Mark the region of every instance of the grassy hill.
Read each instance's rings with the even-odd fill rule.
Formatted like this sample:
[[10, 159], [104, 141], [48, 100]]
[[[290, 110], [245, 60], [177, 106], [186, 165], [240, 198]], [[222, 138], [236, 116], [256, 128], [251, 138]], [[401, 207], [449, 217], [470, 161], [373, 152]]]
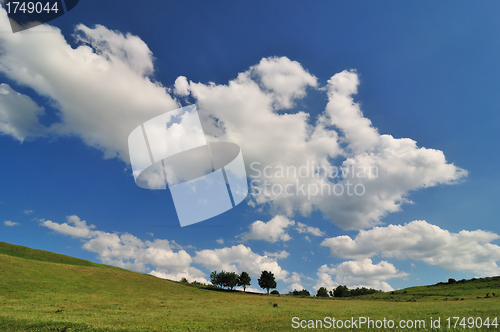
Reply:
[[[490, 317], [490, 321], [500, 313], [500, 297], [491, 294], [500, 294], [500, 278], [487, 278], [464, 282], [410, 288], [397, 291], [344, 299], [301, 298], [289, 296], [257, 295], [238, 292], [219, 292], [205, 289], [70, 257], [0, 242], [0, 331], [239, 331], [275, 331], [292, 330], [292, 318], [297, 316], [301, 320], [323, 320], [324, 316], [343, 320], [362, 316], [377, 320], [394, 320], [397, 325], [400, 320], [425, 320], [426, 330], [431, 331], [428, 320], [441, 317], [441, 326], [445, 327], [446, 317]], [[254, 287], [257, 280], [251, 280]]]

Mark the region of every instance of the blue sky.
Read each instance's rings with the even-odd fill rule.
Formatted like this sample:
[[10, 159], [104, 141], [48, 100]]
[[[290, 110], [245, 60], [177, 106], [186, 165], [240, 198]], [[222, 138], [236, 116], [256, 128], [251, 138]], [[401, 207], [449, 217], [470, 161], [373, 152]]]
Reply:
[[[500, 45], [498, 14], [500, 5], [493, 1], [481, 2], [481, 6], [465, 1], [373, 2], [343, 1], [291, 2], [156, 2], [108, 1], [98, 4], [83, 0], [70, 12], [46, 25], [12, 35], [3, 9], [0, 16], [0, 150], [2, 154], [0, 204], [0, 240], [116, 265], [173, 279], [207, 280], [211, 269], [249, 270], [257, 289], [256, 271], [271, 269], [278, 277], [279, 292], [301, 287], [313, 291], [322, 285], [328, 288], [341, 284], [388, 289], [435, 283], [451, 277], [458, 279], [500, 274], [496, 262], [500, 260], [497, 193], [498, 184], [498, 86]], [[347, 159], [358, 165], [377, 165], [381, 175], [373, 181], [360, 179], [369, 192], [361, 197], [250, 197], [232, 210], [196, 225], [180, 228], [170, 192], [145, 190], [135, 185], [128, 162], [126, 139], [131, 130], [153, 116], [196, 102], [201, 116], [211, 115], [226, 123], [221, 138], [240, 145], [250, 175], [249, 163], [298, 167], [312, 160], [340, 167]]]

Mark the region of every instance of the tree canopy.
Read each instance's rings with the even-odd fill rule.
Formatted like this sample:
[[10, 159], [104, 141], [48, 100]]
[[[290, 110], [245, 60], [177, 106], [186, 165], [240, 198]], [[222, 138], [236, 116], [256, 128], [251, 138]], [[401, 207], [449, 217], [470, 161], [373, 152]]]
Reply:
[[243, 287], [244, 291], [246, 291], [246, 287], [251, 285], [251, 278], [248, 274], [247, 272], [243, 271], [239, 276], [237, 285], [241, 287]]
[[217, 271], [213, 271], [210, 276], [210, 280], [213, 285], [217, 287], [226, 288], [231, 290], [236, 286], [243, 286], [245, 291], [247, 285], [249, 287], [251, 279], [248, 273], [244, 272], [240, 275], [234, 272], [229, 272], [223, 271], [217, 274]]
[[316, 297], [329, 297], [329, 295], [327, 289], [324, 287], [320, 287], [317, 292]]
[[258, 281], [260, 287], [267, 290], [267, 294], [269, 294], [269, 290], [277, 287], [277, 282], [276, 284], [275, 278], [272, 272], [268, 271], [262, 271], [261, 275]]

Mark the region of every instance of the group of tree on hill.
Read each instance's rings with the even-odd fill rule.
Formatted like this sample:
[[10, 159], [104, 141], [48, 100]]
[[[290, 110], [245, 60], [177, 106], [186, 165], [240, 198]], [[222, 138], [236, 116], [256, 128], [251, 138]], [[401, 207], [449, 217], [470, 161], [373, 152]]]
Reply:
[[244, 291], [246, 291], [246, 287], [251, 285], [251, 279], [247, 272], [243, 272], [240, 274], [233, 272], [229, 272], [223, 271], [219, 273], [213, 271], [210, 276], [210, 280], [213, 285], [217, 287], [223, 288], [232, 289], [237, 286], [243, 287]]
[[[246, 292], [246, 287], [251, 285], [251, 278], [248, 273], [243, 271], [240, 275], [234, 272], [229, 272], [223, 271], [217, 274], [217, 271], [213, 271], [210, 276], [210, 280], [213, 285], [221, 288], [232, 289], [237, 286], [242, 287]], [[261, 288], [267, 290], [267, 294], [269, 294], [269, 290], [278, 287], [273, 273], [269, 271], [262, 271], [260, 278], [258, 279], [258, 283]]]
[[292, 291], [289, 291], [288, 295], [299, 296], [311, 296], [310, 292], [305, 289], [303, 289], [300, 291], [294, 289], [292, 293]]
[[340, 285], [328, 292], [326, 288], [324, 287], [319, 288], [317, 292], [316, 297], [350, 297], [371, 294], [379, 293], [383, 291], [370, 288], [369, 289], [365, 287], [353, 289], [349, 289], [346, 285]]
[[[210, 276], [210, 280], [213, 286], [220, 288], [224, 288], [232, 290], [237, 286], [242, 287], [246, 292], [246, 287], [251, 285], [251, 278], [248, 273], [243, 271], [240, 275], [234, 272], [229, 272], [223, 271], [219, 273], [217, 271], [213, 271]], [[351, 289], [344, 285], [340, 285], [329, 291], [324, 287], [320, 287], [317, 291], [316, 297], [334, 297], [338, 298], [345, 297], [350, 297], [378, 293], [382, 291], [366, 287]], [[267, 291], [268, 295], [271, 289], [275, 289], [277, 285], [273, 272], [267, 271], [262, 271], [261, 275], [258, 281], [259, 286]], [[288, 295], [299, 296], [311, 296], [310, 292], [305, 289], [299, 290], [293, 290], [293, 292], [289, 292]], [[279, 294], [279, 292], [275, 290], [270, 294]]]

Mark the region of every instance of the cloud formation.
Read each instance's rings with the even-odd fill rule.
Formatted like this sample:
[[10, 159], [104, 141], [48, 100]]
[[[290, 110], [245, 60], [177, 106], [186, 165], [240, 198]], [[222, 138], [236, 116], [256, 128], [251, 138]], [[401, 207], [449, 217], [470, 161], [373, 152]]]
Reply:
[[[309, 226], [303, 223], [288, 219], [286, 216], [281, 215], [277, 215], [267, 222], [268, 223], [259, 220], [252, 223], [249, 227], [249, 231], [240, 235], [240, 236], [243, 241], [252, 240], [261, 240], [273, 243], [280, 241], [286, 242], [292, 239], [292, 238], [287, 231], [293, 229], [297, 231], [301, 234], [310, 234], [316, 236], [323, 236], [326, 234], [318, 228]], [[305, 237], [310, 243], [311, 241], [307, 235]]]
[[67, 223], [58, 224], [50, 220], [45, 220], [43, 219], [39, 220], [40, 224], [59, 233], [79, 238], [89, 238], [96, 234], [91, 231], [95, 228], [95, 225], [87, 225], [85, 220], [81, 220], [77, 215], [67, 216]]
[[276, 279], [283, 280], [288, 276], [289, 272], [281, 268], [275, 259], [267, 256], [262, 256], [253, 252], [251, 248], [250, 248], [241, 244], [235, 246], [212, 250], [207, 249], [196, 252], [196, 256], [193, 258], [194, 262], [201, 264], [211, 271], [233, 271], [239, 273], [246, 271], [253, 278], [259, 278], [262, 271], [266, 270], [273, 272]]
[[18, 226], [19, 224], [19, 223], [11, 221], [12, 220], [6, 220], [8, 221], [4, 221], [4, 225], [9, 227]]
[[277, 262], [277, 258], [286, 258], [288, 252], [282, 251], [274, 256], [260, 255], [254, 252], [248, 246], [240, 245], [212, 250], [207, 249], [196, 252], [193, 257], [174, 241], [159, 239], [144, 241], [128, 233], [121, 234], [105, 232], [96, 230], [94, 225], [88, 225], [86, 221], [80, 219], [77, 215], [67, 217], [67, 223], [58, 223], [43, 219], [39, 220], [40, 225], [48, 228], [58, 233], [82, 239], [83, 243], [83, 249], [97, 254], [100, 261], [107, 264], [140, 272], [149, 273], [158, 277], [179, 280], [186, 277], [190, 282], [194, 280], [208, 284], [205, 273], [192, 264], [195, 263], [205, 267], [209, 270], [242, 272], [246, 271], [254, 278], [258, 278], [263, 270], [272, 271], [278, 280], [285, 280], [289, 273], [281, 268]]
[[[420, 147], [411, 139], [382, 134], [363, 114], [360, 105], [352, 100], [360, 83], [356, 70], [346, 70], [331, 77], [326, 86], [321, 87], [317, 78], [296, 61], [283, 57], [266, 57], [248, 69], [239, 73], [226, 84], [196, 83], [183, 76], [176, 78], [172, 90], [179, 98], [196, 101], [208, 141], [229, 141], [239, 145], [245, 157], [247, 172], [253, 181], [252, 194], [249, 202], [252, 206], [269, 209], [274, 215], [281, 214], [291, 218], [297, 213], [308, 215], [316, 208], [342, 229], [361, 229], [373, 227], [387, 214], [400, 210], [402, 204], [409, 202], [408, 192], [422, 188], [454, 183], [465, 177], [467, 172], [447, 161], [442, 151]], [[152, 51], [138, 36], [113, 31], [99, 24], [92, 28], [79, 24], [75, 30], [77, 48], [71, 47], [57, 28], [47, 25], [36, 26], [30, 34], [4, 34], [0, 36], [0, 71], [19, 85], [30, 87], [39, 95], [48, 98], [59, 111], [59, 121], [46, 128], [36, 120], [43, 111], [30, 97], [17, 94], [9, 85], [2, 85], [0, 97], [0, 132], [19, 140], [42, 135], [78, 135], [87, 145], [103, 150], [105, 157], [118, 157], [128, 164], [127, 137], [133, 129], [145, 121], [179, 107], [179, 103], [161, 83], [152, 81], [150, 76], [154, 71]], [[325, 91], [329, 100], [326, 107], [314, 115], [295, 109], [297, 100], [305, 97], [311, 89]], [[296, 170], [308, 164], [312, 170], [306, 178], [291, 174], [267, 177], [251, 168], [251, 164], [267, 167]], [[361, 176], [353, 171], [332, 175], [329, 169], [376, 170]], [[9, 27], [4, 10], [0, 8], [0, 29]]]
[[83, 249], [97, 254], [100, 261], [107, 264], [140, 272], [147, 272], [159, 277], [168, 278], [174, 280], [179, 280], [185, 277], [191, 281], [195, 280], [206, 283], [205, 274], [197, 268], [190, 266], [192, 262], [192, 258], [185, 250], [179, 249], [179, 246], [173, 241], [157, 239], [153, 241], [143, 241], [136, 237], [128, 233], [120, 234], [105, 232], [96, 230], [94, 225], [87, 225], [86, 221], [80, 219], [77, 215], [67, 217], [67, 223], [58, 223], [48, 220], [39, 220], [40, 225], [48, 228], [58, 233], [75, 237], [83, 240]]
[[0, 85], [0, 133], [11, 136], [21, 142], [22, 142], [28, 137], [36, 137], [44, 134], [44, 128], [39, 123], [38, 117], [44, 113], [44, 108], [39, 106], [29, 97], [14, 91], [8, 84], [2, 83]]
[[[0, 39], [0, 71], [18, 84], [34, 89], [38, 95], [48, 98], [60, 112], [59, 121], [47, 128], [38, 123], [37, 117], [44, 111], [28, 97], [18, 94], [5, 84], [0, 91], [9, 92], [0, 96], [0, 132], [11, 135], [19, 140], [44, 134], [78, 136], [88, 145], [102, 150], [107, 158], [118, 157], [129, 163], [127, 141], [128, 135], [138, 125], [156, 116], [179, 107], [177, 103], [167, 92], [165, 87], [149, 78], [153, 71], [153, 57], [148, 47], [139, 37], [110, 30], [98, 24], [92, 29], [81, 24], [77, 25], [74, 34], [79, 46], [73, 49], [66, 41], [58, 28], [45, 24], [31, 29], [34, 33], [12, 34], [1, 34]], [[0, 30], [8, 30], [9, 24], [5, 10], [0, 7]]]
[[385, 281], [392, 278], [402, 278], [408, 276], [408, 274], [397, 270], [394, 265], [383, 260], [377, 264], [373, 264], [372, 260], [368, 258], [364, 258], [358, 260], [348, 261], [332, 266], [324, 265], [319, 268], [317, 273], [318, 277], [318, 281], [314, 288], [326, 287], [329, 291], [339, 285], [345, 285], [351, 288], [361, 287], [372, 288], [386, 291], [390, 291], [394, 289]]
[[316, 236], [324, 236], [325, 234], [325, 232], [321, 231], [319, 228], [308, 226], [307, 225], [300, 222], [297, 222], [297, 228], [296, 228], [299, 233], [303, 233], [310, 234]]
[[[256, 207], [269, 205], [272, 213], [291, 217], [296, 211], [308, 216], [313, 209], [319, 209], [337, 225], [344, 229], [361, 229], [371, 227], [380, 223], [380, 219], [389, 213], [400, 210], [402, 204], [409, 201], [407, 196], [410, 191], [442, 184], [452, 184], [467, 176], [466, 171], [447, 162], [442, 151], [418, 147], [415, 141], [408, 138], [395, 138], [390, 135], [382, 135], [363, 114], [359, 104], [353, 101], [359, 82], [358, 74], [352, 70], [335, 74], [322, 89], [327, 91], [328, 102], [324, 111], [314, 120], [309, 113], [289, 111], [296, 99], [304, 96], [308, 88], [318, 88], [315, 78], [298, 63], [285, 58], [263, 58], [259, 64], [240, 74], [226, 85], [207, 84], [190, 82], [187, 88], [183, 77], [183, 91], [195, 98], [204, 118], [205, 130], [216, 140], [231, 141], [240, 145], [247, 161], [247, 172], [251, 178], [252, 194], [251, 204]], [[282, 88], [271, 88], [276, 82], [265, 81], [276, 72], [280, 72], [278, 82], [286, 85], [288, 80], [281, 80], [285, 75], [290, 81], [289, 90]], [[343, 161], [334, 163], [334, 159]]]
[[457, 233], [453, 233], [421, 220], [417, 220], [404, 225], [389, 225], [385, 227], [376, 227], [370, 230], [362, 230], [354, 239], [346, 235], [325, 239], [320, 245], [330, 248], [331, 255], [335, 257], [360, 259], [377, 255], [384, 257], [394, 257], [400, 259], [408, 259], [420, 260], [432, 265], [436, 265], [451, 271], [464, 271], [476, 273], [481, 276], [499, 275], [500, 270], [496, 262], [500, 260], [500, 247], [489, 242], [500, 238], [498, 234], [481, 230], [470, 231], [464, 230]]
[[272, 257], [278, 259], [284, 259], [288, 257], [289, 257], [290, 253], [285, 250], [280, 251], [282, 252], [269, 252], [265, 251], [264, 254], [266, 256]]
[[284, 216], [278, 215], [267, 222], [268, 223], [259, 220], [252, 223], [249, 227], [249, 232], [245, 233], [241, 235], [243, 241], [252, 240], [262, 240], [273, 243], [279, 241], [285, 242], [292, 239], [286, 231], [288, 227], [295, 225], [295, 221], [291, 220]]

